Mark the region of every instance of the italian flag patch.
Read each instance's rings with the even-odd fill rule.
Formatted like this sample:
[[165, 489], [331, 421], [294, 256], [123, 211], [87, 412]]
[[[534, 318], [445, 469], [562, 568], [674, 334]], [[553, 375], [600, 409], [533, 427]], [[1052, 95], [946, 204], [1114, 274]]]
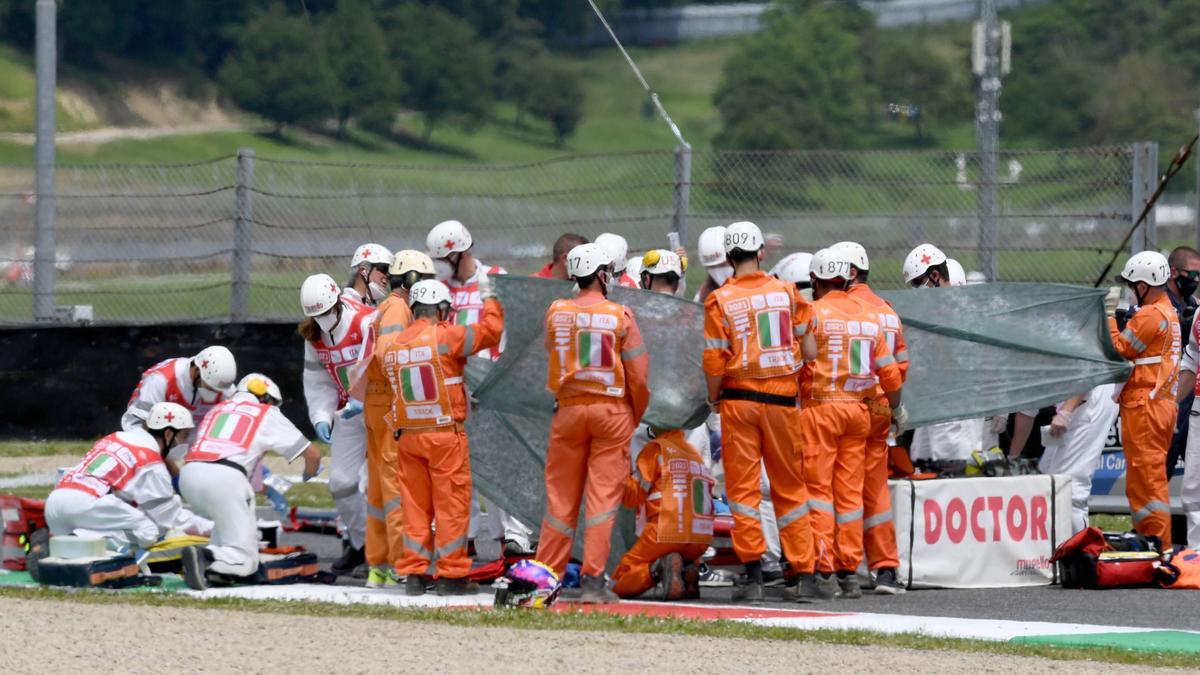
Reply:
[[98, 477], [103, 477], [108, 475], [118, 467], [118, 461], [113, 457], [107, 454], [103, 454], [96, 457], [86, 468], [84, 473]]
[[210, 438], [239, 443], [244, 439], [252, 423], [251, 419], [247, 416], [235, 413], [223, 413], [217, 417], [209, 433]]
[[851, 375], [860, 376], [871, 375], [871, 361], [872, 343], [870, 340], [858, 339], [853, 339], [850, 344], [849, 357], [849, 367]]
[[406, 402], [413, 403], [419, 403], [431, 401], [436, 398], [436, 389], [432, 365], [423, 364], [418, 366], [408, 367], [401, 371], [401, 378], [403, 393]]
[[760, 347], [765, 349], [791, 346], [791, 328], [790, 312], [783, 310], [774, 310], [758, 313], [757, 324]]
[[588, 332], [580, 332], [579, 337], [579, 364], [581, 368], [611, 368], [614, 364], [613, 352], [614, 348], [614, 336], [608, 333]]
[[479, 309], [461, 309], [456, 311], [455, 318], [455, 324], [465, 326], [478, 323], [478, 319]]

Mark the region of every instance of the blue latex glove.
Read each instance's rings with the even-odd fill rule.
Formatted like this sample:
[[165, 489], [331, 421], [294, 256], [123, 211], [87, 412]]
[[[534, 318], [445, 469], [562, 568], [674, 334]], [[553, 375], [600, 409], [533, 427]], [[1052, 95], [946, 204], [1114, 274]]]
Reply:
[[363, 404], [356, 400], [351, 399], [339, 413], [340, 418], [344, 420], [352, 419], [363, 412]]
[[305, 483], [320, 475], [325, 470], [323, 465], [318, 468], [316, 472], [311, 474], [304, 472], [302, 474], [302, 479]]
[[329, 444], [331, 441], [331, 425], [327, 422], [318, 422], [315, 427], [315, 431], [318, 439]]

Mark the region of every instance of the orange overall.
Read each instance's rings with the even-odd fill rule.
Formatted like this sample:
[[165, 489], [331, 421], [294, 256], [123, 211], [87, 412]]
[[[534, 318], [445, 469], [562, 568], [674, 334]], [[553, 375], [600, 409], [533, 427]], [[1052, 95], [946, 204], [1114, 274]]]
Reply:
[[365, 552], [366, 561], [372, 567], [397, 564], [403, 555], [403, 539], [404, 529], [398, 459], [393, 429], [386, 418], [393, 405], [393, 391], [382, 366], [383, 353], [398, 334], [412, 322], [412, 315], [405, 298], [394, 292], [380, 303], [372, 328], [375, 336], [375, 347], [366, 371], [366, 387], [364, 397], [364, 422], [367, 432], [367, 477], [366, 510], [367, 514]]
[[793, 286], [759, 271], [732, 278], [705, 298], [703, 369], [708, 377], [721, 377], [719, 411], [721, 417], [722, 449], [727, 493], [735, 523], [732, 536], [734, 550], [742, 562], [758, 561], [766, 550], [760, 519], [762, 466], [766, 468], [784, 555], [797, 573], [812, 573], [814, 564], [807, 489], [803, 479], [803, 458], [800, 450], [797, 372], [801, 364], [800, 341], [808, 329], [811, 306], [800, 298]]
[[[869, 569], [898, 568], [899, 561], [888, 486], [889, 470], [888, 466], [889, 450], [887, 442], [891, 424], [891, 410], [884, 393], [880, 389], [873, 401], [868, 403], [871, 414], [866, 446], [863, 489], [863, 541]], [[862, 301], [879, 313], [881, 329], [900, 370], [901, 382], [905, 380], [909, 364], [906, 344], [900, 319], [889, 303], [878, 296], [864, 283], [858, 283], [849, 288], [848, 295]]]
[[[464, 425], [468, 406], [462, 376], [468, 355], [498, 345], [503, 329], [503, 309], [497, 300], [487, 299], [477, 324], [464, 326], [445, 321], [435, 323], [419, 317], [394, 338], [383, 353], [383, 365], [394, 393], [393, 420], [401, 435], [397, 447], [402, 493], [404, 524], [403, 557], [395, 568], [399, 575], [424, 574], [435, 557], [438, 577], [450, 579], [465, 577], [471, 568], [466, 548], [472, 482], [468, 446]], [[432, 526], [436, 519], [436, 538]]]
[[546, 312], [546, 349], [549, 356], [548, 389], [555, 394], [558, 406], [552, 421], [546, 458], [546, 513], [541, 530], [536, 557], [561, 575], [566, 570], [578, 520], [581, 497], [587, 496], [582, 575], [602, 576], [609, 553], [612, 530], [630, 472], [628, 447], [634, 430], [649, 401], [647, 382], [649, 359], [633, 314], [625, 307], [607, 300], [600, 292], [587, 289], [574, 298], [554, 301]]
[[1110, 319], [1110, 331], [1113, 343], [1119, 353], [1134, 363], [1133, 370], [1119, 396], [1122, 443], [1127, 463], [1126, 486], [1134, 528], [1140, 533], [1159, 537], [1165, 547], [1171, 547], [1171, 530], [1168, 485], [1166, 478], [1166, 457], [1175, 425], [1177, 380], [1181, 356], [1181, 337], [1177, 314], [1165, 292], [1157, 301], [1139, 308], [1124, 330], [1118, 330], [1115, 319]]
[[646, 444], [638, 457], [634, 475], [629, 479], [625, 494], [625, 506], [632, 508], [645, 507], [645, 526], [637, 541], [623, 557], [613, 575], [614, 582], [613, 591], [623, 598], [635, 597], [654, 586], [650, 568], [657, 560], [671, 553], [678, 553], [686, 563], [693, 563], [704, 553], [713, 540], [712, 478], [697, 450], [685, 441], [683, 431], [673, 430], [661, 434]]
[[880, 327], [880, 314], [872, 307], [842, 291], [831, 291], [814, 303], [811, 329], [816, 339], [819, 354], [813, 364], [812, 401], [801, 413], [801, 431], [804, 449], [804, 472], [812, 513], [812, 527], [817, 571], [824, 573], [856, 570], [863, 556], [863, 485], [867, 438], [872, 420], [865, 401], [874, 400], [878, 387], [887, 392], [897, 392], [901, 386], [900, 371]]

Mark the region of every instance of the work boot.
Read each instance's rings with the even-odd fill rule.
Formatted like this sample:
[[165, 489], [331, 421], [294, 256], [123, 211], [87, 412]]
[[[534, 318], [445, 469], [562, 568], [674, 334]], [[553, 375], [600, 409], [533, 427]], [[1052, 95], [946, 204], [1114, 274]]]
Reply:
[[340, 576], [353, 574], [359, 566], [365, 564], [365, 554], [363, 548], [355, 548], [347, 544], [341, 557], [332, 563], [330, 570], [333, 574]]
[[835, 598], [841, 590], [835, 575], [825, 573], [813, 574], [813, 597], [819, 600], [831, 600]]
[[700, 598], [700, 571], [697, 565], [689, 563], [684, 565], [682, 569], [681, 574], [684, 586], [684, 599], [696, 599]]
[[746, 575], [735, 584], [732, 594], [732, 600], [736, 602], [746, 602], [752, 605], [762, 605], [765, 601], [765, 594], [762, 567], [759, 561], [745, 563]]
[[425, 579], [421, 575], [415, 574], [410, 574], [405, 579], [405, 591], [407, 596], [420, 596], [425, 594], [427, 587]]
[[780, 569], [773, 569], [771, 570], [764, 570], [763, 573], [764, 586], [769, 587], [774, 587], [786, 584], [785, 583], [784, 572]]
[[580, 597], [580, 602], [587, 604], [602, 604], [619, 602], [619, 597], [607, 587], [607, 582], [603, 576], [582, 575], [580, 585], [581, 590]]
[[25, 550], [25, 563], [26, 569], [33, 581], [39, 581], [39, 564], [41, 560], [49, 556], [49, 541], [50, 537], [48, 528], [38, 528], [27, 536], [22, 535], [20, 541]]
[[450, 578], [439, 578], [436, 583], [436, 591], [438, 596], [448, 596], [471, 595], [476, 594], [479, 590], [479, 586], [477, 583], [464, 578], [448, 579]]
[[905, 590], [904, 586], [899, 583], [895, 568], [881, 568], [876, 573], [874, 593], [878, 595], [896, 595], [903, 594]]
[[842, 571], [837, 573], [837, 583], [839, 587], [836, 597], [840, 599], [858, 599], [862, 597], [862, 593], [859, 581], [855, 573], [851, 571]]
[[802, 582], [802, 577], [796, 577], [791, 584], [785, 584], [781, 590], [781, 594], [783, 602], [809, 603], [814, 601], [815, 597], [804, 592], [807, 590], [811, 591], [811, 588], [807, 588]]
[[395, 572], [393, 567], [385, 566], [370, 567], [365, 587], [371, 589], [384, 589], [393, 588], [397, 586], [399, 582], [399, 577]]
[[682, 557], [677, 553], [671, 553], [659, 559], [652, 565], [651, 574], [656, 583], [652, 593], [655, 600], [672, 601], [682, 599], [685, 594], [684, 582], [682, 578], [682, 570], [683, 564]]
[[184, 580], [187, 586], [194, 590], [205, 590], [209, 588], [207, 576], [207, 560], [202, 547], [192, 546], [181, 549], [181, 561]]

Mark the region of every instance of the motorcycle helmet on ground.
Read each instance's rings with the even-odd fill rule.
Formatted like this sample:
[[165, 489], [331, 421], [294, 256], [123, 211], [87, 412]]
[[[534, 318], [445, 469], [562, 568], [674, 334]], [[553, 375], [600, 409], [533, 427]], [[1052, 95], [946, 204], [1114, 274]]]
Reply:
[[505, 574], [495, 581], [493, 585], [496, 590], [494, 605], [498, 607], [515, 607], [548, 608], [557, 600], [562, 588], [562, 583], [557, 574], [545, 564], [534, 560], [525, 559], [517, 562], [510, 566]]

